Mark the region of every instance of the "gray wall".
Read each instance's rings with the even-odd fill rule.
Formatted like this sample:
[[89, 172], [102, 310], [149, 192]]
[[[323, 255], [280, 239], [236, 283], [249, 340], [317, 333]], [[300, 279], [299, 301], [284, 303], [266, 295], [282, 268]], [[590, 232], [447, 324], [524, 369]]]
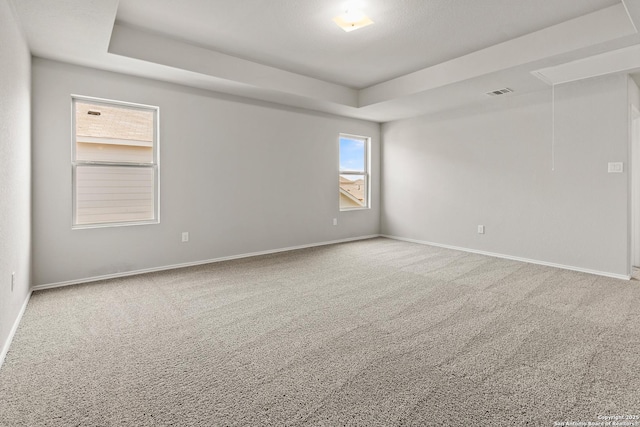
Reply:
[[640, 151], [637, 140], [635, 149], [634, 146], [633, 125], [635, 117], [631, 106], [640, 112], [640, 90], [634, 80], [629, 75], [628, 80], [628, 101], [630, 105], [629, 116], [629, 142], [630, 146], [629, 155], [629, 179], [630, 183], [629, 194], [630, 199], [629, 208], [629, 249], [632, 261], [631, 266], [638, 266], [640, 262], [637, 262], [640, 255], [634, 253], [634, 244], [637, 252], [640, 253]]
[[[33, 58], [33, 207], [33, 285], [42, 285], [275, 249], [376, 234], [379, 230], [379, 124], [342, 118], [272, 105], [149, 80]], [[91, 96], [160, 106], [161, 223], [157, 225], [72, 230], [70, 94]], [[340, 213], [338, 206], [338, 136], [340, 132], [372, 136], [372, 209]], [[181, 231], [190, 232], [190, 243], [180, 243]], [[338, 226], [332, 226], [332, 218], [338, 218]]]
[[[5, 349], [10, 333], [29, 292], [31, 263], [30, 198], [31, 187], [30, 94], [31, 57], [27, 46], [11, 7], [6, 0], [0, 0], [0, 350]], [[17, 273], [13, 292], [11, 292], [11, 272]]]
[[[503, 101], [505, 108], [472, 112], [433, 119], [426, 117], [388, 123], [382, 127], [383, 198], [381, 224], [383, 234], [517, 257], [617, 275], [628, 275], [628, 98], [627, 76], [614, 75], [560, 85], [555, 87], [555, 170], [552, 170], [552, 113], [551, 92], [535, 101], [519, 102], [526, 97]], [[607, 174], [607, 162], [625, 162], [625, 173]], [[486, 225], [486, 235], [476, 234], [479, 224]]]

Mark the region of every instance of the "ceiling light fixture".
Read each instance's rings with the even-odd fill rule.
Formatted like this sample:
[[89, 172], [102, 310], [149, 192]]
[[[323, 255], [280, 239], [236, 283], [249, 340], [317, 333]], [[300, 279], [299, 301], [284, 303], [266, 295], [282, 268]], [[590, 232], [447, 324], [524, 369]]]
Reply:
[[375, 23], [371, 19], [364, 14], [360, 8], [358, 2], [354, 1], [348, 1], [345, 6], [343, 14], [336, 16], [333, 20], [336, 24], [346, 32], [353, 31]]

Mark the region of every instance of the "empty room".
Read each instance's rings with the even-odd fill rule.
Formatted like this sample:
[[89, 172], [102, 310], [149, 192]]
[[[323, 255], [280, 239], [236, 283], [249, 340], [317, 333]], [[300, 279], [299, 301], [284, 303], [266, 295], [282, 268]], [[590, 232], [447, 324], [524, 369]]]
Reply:
[[640, 0], [181, 0], [0, 0], [0, 426], [640, 426], [640, 6]]

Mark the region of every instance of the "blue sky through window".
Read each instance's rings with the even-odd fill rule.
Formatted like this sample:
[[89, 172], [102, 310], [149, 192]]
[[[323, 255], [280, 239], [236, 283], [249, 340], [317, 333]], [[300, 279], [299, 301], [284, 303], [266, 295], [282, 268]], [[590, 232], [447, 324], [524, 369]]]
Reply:
[[361, 139], [358, 139], [341, 136], [339, 141], [340, 145], [340, 153], [339, 166], [341, 171], [350, 171], [365, 172], [365, 141]]

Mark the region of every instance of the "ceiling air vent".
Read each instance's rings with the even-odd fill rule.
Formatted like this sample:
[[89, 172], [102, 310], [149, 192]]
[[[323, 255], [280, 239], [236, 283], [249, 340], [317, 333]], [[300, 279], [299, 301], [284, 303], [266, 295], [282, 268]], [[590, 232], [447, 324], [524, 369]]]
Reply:
[[496, 96], [503, 95], [509, 93], [514, 92], [512, 89], [508, 88], [504, 88], [502, 89], [496, 90], [485, 93], [490, 96]]

